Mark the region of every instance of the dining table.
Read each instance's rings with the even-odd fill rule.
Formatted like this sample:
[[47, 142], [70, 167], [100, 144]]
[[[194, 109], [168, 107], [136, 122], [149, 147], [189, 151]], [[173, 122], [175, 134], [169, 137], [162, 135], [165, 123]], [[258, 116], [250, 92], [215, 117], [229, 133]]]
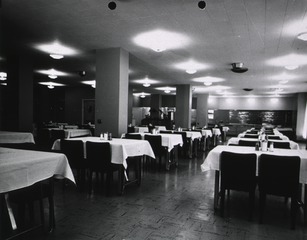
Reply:
[[239, 146], [235, 146], [219, 145], [212, 149], [207, 156], [204, 161], [201, 165], [201, 171], [206, 172], [211, 170], [215, 171], [214, 199], [214, 209], [217, 209], [218, 205], [219, 194], [220, 184], [220, 156], [223, 151], [226, 151], [236, 153], [255, 153], [257, 156], [257, 163], [256, 174], [258, 174], [258, 159], [261, 154], [266, 154], [282, 156], [297, 156], [301, 158], [300, 173], [299, 181], [304, 188], [304, 194], [303, 201], [305, 204], [303, 204], [304, 208], [304, 217], [307, 222], [307, 208], [306, 203], [307, 199], [307, 151], [298, 149], [276, 149], [276, 148], [272, 151], [258, 151], [253, 147]]
[[167, 149], [167, 154], [166, 159], [167, 159], [165, 168], [168, 170], [170, 169], [170, 165], [173, 164], [178, 164], [178, 160], [175, 156], [174, 162], [172, 162], [170, 153], [177, 147], [175, 146], [183, 146], [183, 141], [182, 136], [178, 134], [168, 133], [158, 133], [154, 134], [150, 133], [129, 133], [132, 134], [140, 134], [143, 140], [145, 139], [145, 135], [160, 135], [161, 137], [161, 146]]
[[147, 126], [141, 127], [143, 126], [136, 126], [134, 129], [136, 133], [142, 133], [149, 132], [149, 128]]
[[34, 137], [32, 133], [30, 132], [22, 132], [4, 131], [0, 131], [0, 143], [35, 143]]
[[[259, 141], [259, 139], [257, 138], [241, 138], [233, 137], [228, 140], [227, 145], [238, 145], [239, 141], [241, 140], [246, 141], [255, 142], [255, 143]], [[291, 150], [292, 149], [299, 149], [299, 144], [291, 140], [281, 140], [269, 139], [269, 142], [289, 142]]]
[[57, 128], [48, 128], [48, 129], [50, 132], [50, 137], [51, 135], [51, 130], [56, 131], [64, 131], [66, 139], [78, 137], [87, 136], [92, 136], [92, 131], [91, 133], [90, 129], [83, 129], [71, 128], [67, 129]]
[[[62, 179], [66, 178], [75, 183], [74, 177], [66, 156], [60, 153], [25, 150], [0, 147], [0, 198], [1, 202], [0, 212], [4, 211], [3, 206], [6, 207], [6, 211], [8, 212], [10, 223], [13, 230], [18, 229], [12, 209], [11, 209], [8, 196], [10, 192], [29, 187], [36, 183], [42, 182], [42, 181], [53, 178]], [[0, 230], [0, 237], [1, 235], [1, 228]]]
[[[126, 185], [136, 182], [140, 183], [141, 176], [138, 176], [135, 180], [131, 181], [129, 179], [126, 171], [128, 167], [127, 159], [130, 157], [135, 157], [139, 156], [142, 157], [145, 155], [150, 157], [155, 158], [155, 155], [148, 141], [143, 140], [139, 140], [118, 138], [112, 138], [112, 140], [107, 140], [99, 137], [91, 136], [90, 137], [70, 138], [69, 141], [73, 141], [80, 140], [84, 143], [84, 156], [86, 160], [86, 141], [95, 142], [109, 142], [111, 149], [111, 163], [116, 164], [121, 168], [120, 172], [126, 177], [122, 178], [122, 175], [119, 175], [121, 179], [120, 178], [119, 191], [118, 189], [119, 194], [122, 194]], [[61, 150], [61, 140], [57, 139], [53, 144], [52, 149], [55, 150]], [[133, 160], [138, 158], [129, 158]]]

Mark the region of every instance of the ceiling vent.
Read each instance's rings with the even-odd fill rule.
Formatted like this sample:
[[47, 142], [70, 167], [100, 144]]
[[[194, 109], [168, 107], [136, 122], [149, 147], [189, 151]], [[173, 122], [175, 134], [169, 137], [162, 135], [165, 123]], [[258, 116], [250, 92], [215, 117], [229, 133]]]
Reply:
[[244, 65], [243, 63], [239, 62], [237, 63], [232, 63], [231, 66], [232, 64], [232, 68], [231, 70], [236, 73], [243, 73], [249, 70], [248, 69], [248, 68], [243, 67]]

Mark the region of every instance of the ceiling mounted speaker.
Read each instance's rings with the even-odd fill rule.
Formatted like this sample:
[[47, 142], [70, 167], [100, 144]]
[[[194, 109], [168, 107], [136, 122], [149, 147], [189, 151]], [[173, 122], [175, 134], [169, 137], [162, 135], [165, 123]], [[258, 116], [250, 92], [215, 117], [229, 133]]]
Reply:
[[110, 10], [112, 10], [116, 9], [116, 5], [117, 6], [115, 2], [114, 1], [110, 1], [112, 2], [109, 2], [108, 6]]
[[206, 2], [204, 1], [199, 1], [198, 3], [198, 7], [202, 10], [204, 10], [206, 7]]
[[236, 73], [243, 73], [249, 70], [247, 69], [249, 68], [245, 68], [243, 63], [239, 62], [237, 63], [232, 63], [232, 68], [231, 70]]

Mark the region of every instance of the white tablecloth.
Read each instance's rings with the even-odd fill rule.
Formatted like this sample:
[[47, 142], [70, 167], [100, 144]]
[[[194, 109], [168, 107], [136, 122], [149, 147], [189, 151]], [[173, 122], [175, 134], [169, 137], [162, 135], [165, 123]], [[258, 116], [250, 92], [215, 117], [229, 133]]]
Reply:
[[149, 132], [149, 131], [148, 127], [135, 127], [135, 131], [136, 133], [140, 133]]
[[90, 130], [88, 129], [66, 129], [64, 130], [65, 132], [65, 138], [70, 138], [84, 136], [92, 136], [92, 134]]
[[201, 169], [204, 173], [204, 171], [213, 170], [220, 170], [219, 159], [220, 159], [220, 155], [222, 151], [226, 151], [238, 153], [256, 153], [258, 158], [262, 154], [282, 155], [283, 156], [298, 156], [301, 158], [300, 177], [300, 182], [306, 184], [307, 184], [307, 151], [305, 150], [300, 150], [280, 149], [276, 149], [275, 148], [273, 152], [266, 151], [268, 152], [256, 151], [255, 151], [254, 147], [249, 147], [231, 146], [219, 145], [210, 151], [204, 162], [201, 166]]
[[[229, 139], [227, 145], [234, 144], [236, 144], [236, 146], [239, 142], [239, 140], [248, 141], [250, 141], [255, 142], [259, 140], [256, 138], [238, 138], [234, 137]], [[290, 143], [290, 147], [291, 149], [295, 149], [298, 150], [299, 148], [299, 144], [293, 141], [287, 140], [277, 140], [269, 139], [270, 142], [288, 142]]]
[[27, 187], [35, 183], [49, 178], [53, 176], [59, 178], [65, 178], [69, 179], [74, 182], [75, 182], [72, 172], [67, 159], [64, 154], [45, 152], [13, 149], [7, 148], [0, 148], [0, 193], [3, 193], [22, 188]]
[[0, 131], [0, 143], [35, 143], [34, 138], [32, 133], [28, 132], [14, 132], [4, 131]]
[[183, 131], [187, 133], [187, 138], [191, 138], [192, 140], [201, 138], [202, 136], [203, 135], [199, 132], [195, 131]]
[[219, 135], [217, 136], [221, 135], [221, 132], [219, 128], [213, 128], [212, 131], [213, 135]]
[[204, 138], [212, 137], [213, 135], [211, 130], [209, 129], [202, 129], [201, 132], [202, 132], [202, 136], [206, 137]]
[[158, 132], [162, 130], [162, 131], [166, 131], [167, 130], [165, 126], [155, 126], [155, 128]]
[[[126, 139], [114, 138], [110, 141], [106, 140], [102, 140], [101, 141], [99, 137], [83, 137], [79, 138], [73, 138], [68, 140], [81, 140], [84, 142], [84, 146], [85, 158], [86, 156], [86, 143], [87, 141], [96, 142], [109, 142], [111, 147], [111, 162], [115, 164], [121, 164], [126, 168], [127, 168], [127, 164], [126, 159], [129, 157], [139, 156], [146, 155], [155, 158], [154, 152], [153, 151], [148, 141], [140, 140]], [[53, 145], [52, 149], [56, 150], [60, 150], [60, 140], [56, 140]]]

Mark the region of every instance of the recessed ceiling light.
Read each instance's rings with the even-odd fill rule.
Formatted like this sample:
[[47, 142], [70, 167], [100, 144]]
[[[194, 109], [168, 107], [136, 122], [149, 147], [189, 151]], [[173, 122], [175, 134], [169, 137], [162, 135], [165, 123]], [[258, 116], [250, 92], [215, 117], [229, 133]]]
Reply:
[[6, 80], [7, 78], [7, 73], [5, 72], [0, 72], [0, 80]]
[[307, 41], [307, 32], [303, 32], [299, 34], [298, 34], [297, 38], [304, 41]]
[[288, 70], [294, 70], [298, 68], [298, 65], [288, 65], [284, 67]]
[[170, 93], [172, 91], [168, 90], [164, 90], [165, 93]]
[[212, 82], [204, 82], [204, 85], [207, 86], [211, 86], [212, 84]]
[[200, 77], [191, 79], [196, 82], [210, 82], [212, 83], [217, 82], [221, 82], [225, 80], [222, 78], [215, 77], [209, 76], [205, 76], [207, 77]]
[[284, 84], [288, 83], [288, 80], [283, 80], [278, 82], [280, 83], [278, 84]]
[[52, 54], [65, 56], [63, 55], [75, 55], [79, 52], [78, 51], [70, 47], [66, 46], [62, 44], [57, 41], [54, 41], [54, 42], [46, 44], [38, 44], [34, 45], [34, 49], [35, 48], [39, 50], [47, 53], [51, 55]]
[[59, 76], [55, 75], [51, 75], [53, 74], [47, 76], [52, 79], [55, 79]]
[[60, 54], [50, 54], [49, 56], [54, 59], [58, 59], [56, 60], [61, 59], [64, 57], [64, 56]]
[[54, 87], [54, 85], [48, 85], [49, 90], [50, 89], [53, 89]]
[[144, 83], [143, 85], [144, 87], [148, 87], [152, 85], [149, 83]]
[[36, 70], [36, 72], [47, 75], [51, 75], [62, 76], [66, 76], [70, 74], [60, 71], [56, 70], [52, 68], [53, 69], [45, 70]]
[[147, 48], [149, 48], [157, 52], [161, 52], [170, 49], [175, 49], [184, 47], [189, 41], [188, 37], [187, 37], [182, 34], [175, 32], [168, 31], [160, 29], [159, 29], [151, 31], [142, 33], [134, 37], [133, 41], [138, 45]]
[[64, 84], [53, 82], [39, 82], [39, 84], [47, 86], [53, 85], [51, 86], [66, 86]]
[[198, 71], [197, 70], [193, 69], [188, 69], [187, 68], [186, 73], [190, 74], [194, 74]]

